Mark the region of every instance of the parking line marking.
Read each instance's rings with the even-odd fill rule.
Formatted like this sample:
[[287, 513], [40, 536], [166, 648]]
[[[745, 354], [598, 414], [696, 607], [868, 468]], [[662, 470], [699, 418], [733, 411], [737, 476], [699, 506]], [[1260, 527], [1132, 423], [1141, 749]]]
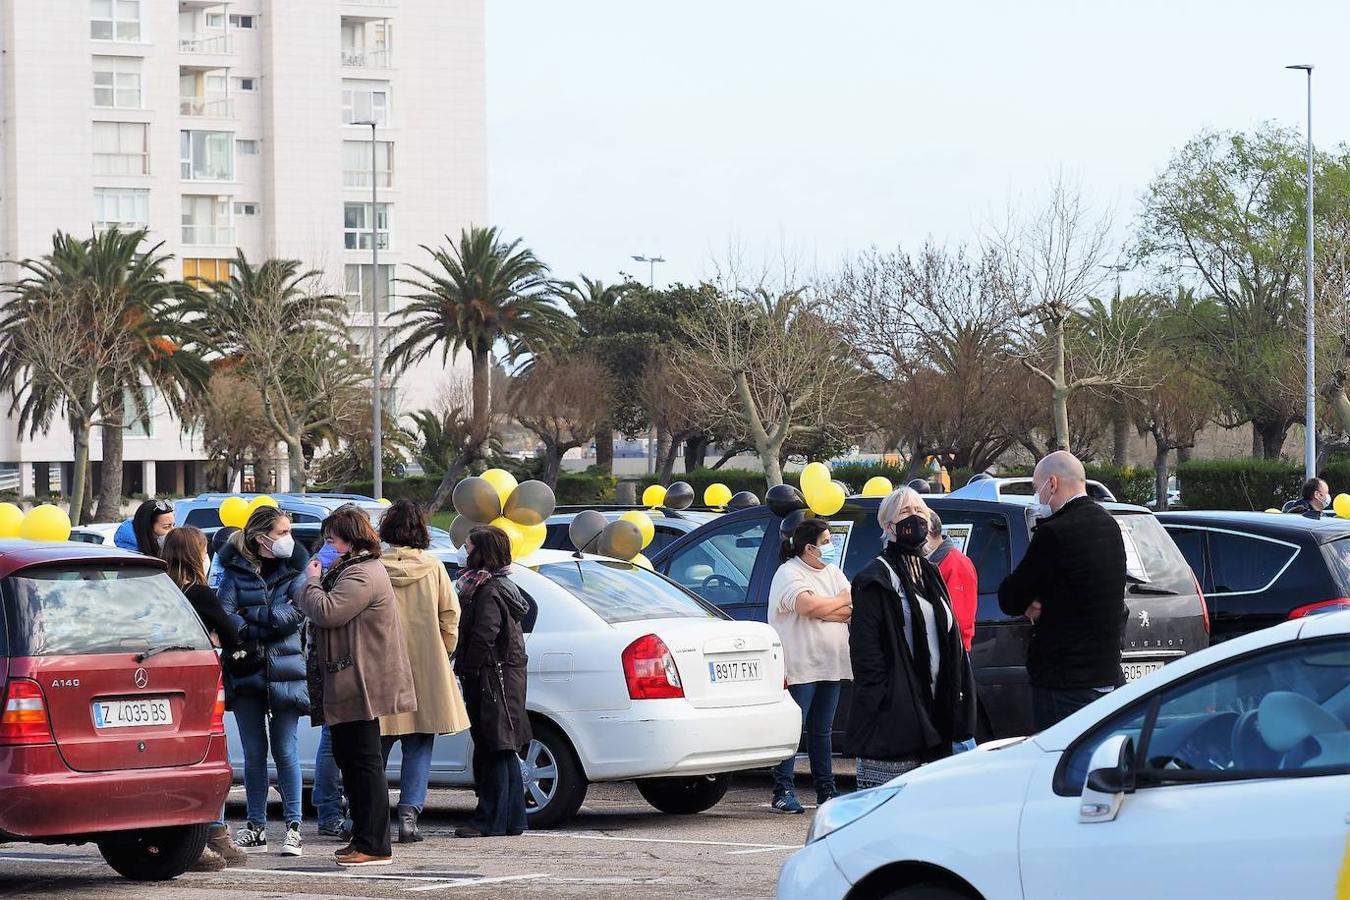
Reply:
[[535, 873], [531, 874], [502, 876], [490, 876], [445, 882], [437, 884], [429, 884], [406, 889], [411, 892], [425, 892], [483, 885], [541, 879], [552, 877], [547, 873]]
[[[375, 873], [338, 868], [328, 871], [323, 871], [312, 869], [274, 869], [236, 868], [228, 871], [234, 873], [317, 878], [330, 878], [354, 880], [417, 881], [444, 882], [452, 880], [451, 876], [438, 875], [432, 876], [411, 873], [405, 874], [397, 874]], [[476, 877], [466, 873], [466, 877]]]
[[624, 837], [565, 832], [538, 832], [528, 831], [524, 834], [536, 837], [556, 837], [618, 842], [658, 843], [663, 844], [709, 846], [748, 848], [757, 852], [773, 850], [800, 849], [798, 845], [782, 845], [704, 840], [644, 838], [640, 837]]
[[39, 863], [70, 865], [94, 865], [101, 861], [77, 858], [62, 858], [39, 856], [22, 856], [4, 855], [0, 857], [0, 861], [10, 862]]
[[794, 846], [781, 846], [763, 847], [730, 851], [726, 855], [746, 855], [773, 852], [777, 852], [800, 849], [800, 847]]

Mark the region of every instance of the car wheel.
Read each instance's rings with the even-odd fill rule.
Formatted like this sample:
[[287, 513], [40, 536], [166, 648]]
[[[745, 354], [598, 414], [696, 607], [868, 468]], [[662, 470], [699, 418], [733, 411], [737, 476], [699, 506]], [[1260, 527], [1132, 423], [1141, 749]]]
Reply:
[[969, 893], [938, 883], [927, 883], [910, 886], [884, 895], [883, 900], [974, 900]]
[[722, 800], [729, 788], [730, 778], [726, 773], [708, 776], [640, 779], [635, 782], [642, 797], [656, 809], [669, 814], [684, 815], [696, 814], [710, 809]]
[[110, 867], [126, 878], [142, 881], [159, 881], [173, 879], [187, 870], [200, 857], [208, 839], [209, 824], [161, 828], [112, 835], [97, 842], [100, 852]]
[[532, 829], [553, 829], [574, 817], [585, 799], [588, 783], [574, 752], [566, 737], [552, 724], [540, 719], [531, 719], [533, 738], [521, 758], [522, 779], [525, 792], [528, 825]]

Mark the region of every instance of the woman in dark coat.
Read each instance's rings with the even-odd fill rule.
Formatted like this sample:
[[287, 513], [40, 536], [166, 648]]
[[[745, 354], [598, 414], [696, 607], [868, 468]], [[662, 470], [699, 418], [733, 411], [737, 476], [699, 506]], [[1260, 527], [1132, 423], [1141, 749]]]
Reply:
[[882, 501], [877, 515], [886, 539], [883, 554], [856, 575], [852, 583], [853, 613], [850, 629], [850, 654], [854, 682], [846, 744], [857, 759], [857, 788], [875, 787], [920, 765], [950, 755], [954, 744], [966, 741], [973, 735], [975, 707], [973, 676], [942, 577], [924, 555], [929, 525], [927, 506], [914, 490], [902, 487]]
[[299, 635], [304, 616], [296, 602], [304, 587], [308, 551], [291, 536], [291, 518], [275, 507], [261, 506], [253, 511], [243, 529], [218, 553], [224, 573], [218, 591], [221, 607], [235, 622], [243, 649], [260, 644], [264, 652], [263, 665], [248, 675], [225, 674], [227, 701], [235, 714], [245, 758], [246, 823], [235, 836], [240, 847], [266, 850], [267, 757], [269, 748], [276, 766], [287, 831], [281, 853], [300, 857], [301, 775], [298, 758], [297, 731], [299, 718], [309, 712], [305, 659]]
[[508, 576], [511, 559], [509, 538], [499, 527], [483, 526], [472, 529], [466, 542], [466, 568], [456, 585], [462, 610], [454, 670], [461, 680], [474, 748], [473, 764], [478, 806], [469, 825], [455, 829], [457, 838], [520, 835], [526, 828], [525, 797], [518, 756], [533, 739], [526, 710], [526, 655], [522, 623], [529, 606]]

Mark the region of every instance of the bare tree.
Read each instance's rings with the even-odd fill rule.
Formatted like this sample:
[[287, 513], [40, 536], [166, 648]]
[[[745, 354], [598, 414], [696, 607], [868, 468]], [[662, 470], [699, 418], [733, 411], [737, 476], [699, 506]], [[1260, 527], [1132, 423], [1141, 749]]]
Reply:
[[545, 460], [543, 480], [552, 487], [556, 487], [564, 454], [591, 441], [609, 411], [610, 386], [605, 368], [587, 359], [559, 360], [540, 357], [527, 372], [513, 382], [509, 394], [512, 413], [517, 421], [543, 443]]
[[208, 459], [207, 468], [209, 476], [228, 487], [242, 474], [248, 462], [271, 458], [276, 455], [277, 441], [275, 434], [264, 421], [261, 395], [251, 383], [227, 370], [212, 374], [205, 395], [193, 401], [184, 420], [184, 427], [194, 424], [200, 426]]
[[[693, 442], [706, 449], [707, 426], [695, 405], [689, 403], [688, 398], [695, 388], [690, 382], [701, 377], [700, 372], [671, 363], [669, 352], [659, 352], [647, 363], [639, 388], [639, 395], [660, 438], [655, 461], [657, 477], [663, 484], [670, 481], [681, 444]], [[695, 467], [703, 460], [700, 452]], [[686, 467], [692, 461], [686, 457]]]

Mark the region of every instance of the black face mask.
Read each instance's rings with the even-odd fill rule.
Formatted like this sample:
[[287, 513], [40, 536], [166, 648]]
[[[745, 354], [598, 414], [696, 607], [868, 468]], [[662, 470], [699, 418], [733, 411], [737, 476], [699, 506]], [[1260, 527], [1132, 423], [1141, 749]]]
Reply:
[[929, 524], [926, 517], [921, 515], [911, 515], [900, 521], [895, 526], [896, 543], [902, 548], [913, 551], [921, 549], [929, 536]]

